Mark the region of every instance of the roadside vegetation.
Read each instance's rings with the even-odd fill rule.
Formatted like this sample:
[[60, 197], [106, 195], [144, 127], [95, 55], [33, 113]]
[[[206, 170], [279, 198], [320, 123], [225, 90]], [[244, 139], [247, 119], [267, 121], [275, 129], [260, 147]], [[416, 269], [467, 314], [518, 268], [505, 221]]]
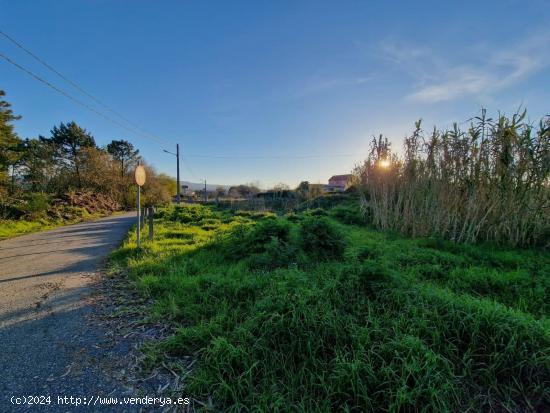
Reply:
[[369, 219], [377, 228], [394, 230], [410, 236], [437, 236], [456, 242], [469, 242], [492, 241], [513, 246], [550, 246], [550, 117], [544, 117], [537, 126], [529, 122], [525, 111], [508, 117], [500, 114], [497, 118], [490, 118], [484, 109], [480, 115], [472, 120], [464, 131], [456, 122], [451, 129], [424, 132], [418, 120], [414, 132], [404, 139], [402, 155], [398, 156], [384, 136], [373, 140], [370, 153], [365, 162], [356, 169], [357, 183], [362, 189], [362, 205]]
[[319, 207], [278, 215], [268, 212], [233, 211], [212, 206], [187, 205], [160, 210], [155, 220], [155, 240], [144, 242], [140, 251], [136, 250], [134, 233], [111, 257], [112, 272], [126, 273], [141, 293], [153, 300], [150, 319], [166, 321], [176, 327], [174, 335], [151, 345], [146, 348], [149, 366], [161, 365], [166, 354], [176, 357], [192, 356], [195, 361], [188, 375], [183, 361], [180, 368], [186, 384], [185, 393], [221, 411], [473, 411], [545, 411], [550, 409], [550, 331], [548, 293], [550, 285], [550, 256], [543, 250], [454, 243], [440, 237], [406, 238], [396, 232], [375, 230], [365, 223], [358, 201], [343, 201], [335, 205], [318, 202]]
[[104, 147], [98, 147], [92, 134], [74, 122], [61, 123], [51, 129], [49, 136], [22, 139], [15, 133], [13, 123], [21, 118], [12, 112], [11, 106], [4, 98], [5, 92], [0, 89], [0, 238], [7, 237], [110, 214], [114, 211], [135, 207], [135, 187], [132, 183], [132, 171], [138, 162], [146, 165], [147, 182], [143, 189], [142, 198], [144, 206], [168, 204], [176, 189], [175, 180], [163, 174], [158, 174], [150, 167], [145, 164], [137, 149], [128, 141], [115, 139]]

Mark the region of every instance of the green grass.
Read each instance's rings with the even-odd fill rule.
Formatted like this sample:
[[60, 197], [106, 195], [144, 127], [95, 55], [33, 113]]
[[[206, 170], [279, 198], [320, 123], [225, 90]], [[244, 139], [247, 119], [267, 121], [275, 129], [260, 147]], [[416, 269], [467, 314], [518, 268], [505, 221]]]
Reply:
[[357, 208], [349, 205], [282, 216], [241, 212], [236, 215], [209, 207], [191, 205], [161, 211], [156, 221], [156, 240], [144, 243], [141, 252], [135, 249], [135, 235], [131, 233], [126, 243], [110, 257], [112, 268], [127, 270], [142, 294], [155, 299], [150, 317], [170, 321], [178, 327], [174, 335], [147, 348], [148, 364], [160, 363], [165, 352], [178, 356], [194, 356], [197, 360], [193, 372], [186, 379], [186, 393], [202, 401], [211, 396], [217, 408], [224, 411], [317, 411], [322, 412], [405, 411], [544, 411], [550, 408], [550, 331], [548, 293], [550, 282], [550, 256], [544, 251], [499, 249], [489, 246], [459, 245], [433, 239], [406, 239], [394, 234], [380, 232], [361, 226]]
[[74, 207], [73, 210], [77, 211], [78, 215], [71, 219], [44, 219], [46, 218], [31, 220], [0, 220], [0, 240], [10, 238], [24, 234], [42, 231], [62, 226], [99, 218], [105, 215], [97, 213], [91, 214], [84, 209]]
[[54, 222], [50, 221], [42, 220], [33, 221], [13, 220], [0, 220], [0, 239], [4, 239], [28, 233], [36, 232], [44, 230], [53, 228], [59, 225]]

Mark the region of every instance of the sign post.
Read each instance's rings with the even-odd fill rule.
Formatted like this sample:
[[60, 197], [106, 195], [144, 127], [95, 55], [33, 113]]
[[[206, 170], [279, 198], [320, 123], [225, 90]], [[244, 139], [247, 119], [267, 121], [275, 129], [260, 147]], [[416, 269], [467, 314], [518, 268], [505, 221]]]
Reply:
[[149, 240], [152, 240], [154, 235], [153, 230], [154, 232], [154, 207], [148, 207], [148, 213], [147, 211], [148, 216], [149, 230]]
[[142, 165], [138, 165], [135, 170], [134, 175], [134, 179], [137, 186], [137, 246], [139, 249], [140, 245], [141, 219], [140, 214], [141, 209], [141, 205], [140, 196], [141, 188], [145, 183], [146, 179], [146, 175], [145, 170]]

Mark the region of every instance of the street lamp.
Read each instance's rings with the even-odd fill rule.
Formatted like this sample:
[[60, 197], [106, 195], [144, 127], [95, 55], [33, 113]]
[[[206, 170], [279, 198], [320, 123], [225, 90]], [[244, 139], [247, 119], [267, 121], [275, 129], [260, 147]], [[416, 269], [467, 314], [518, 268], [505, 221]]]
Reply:
[[164, 152], [176, 156], [177, 160], [177, 192], [176, 201], [178, 205], [180, 202], [180, 189], [181, 191], [180, 184], [180, 170], [179, 165], [180, 167], [179, 154], [179, 144], [176, 144], [176, 153], [173, 153], [165, 149], [163, 149]]

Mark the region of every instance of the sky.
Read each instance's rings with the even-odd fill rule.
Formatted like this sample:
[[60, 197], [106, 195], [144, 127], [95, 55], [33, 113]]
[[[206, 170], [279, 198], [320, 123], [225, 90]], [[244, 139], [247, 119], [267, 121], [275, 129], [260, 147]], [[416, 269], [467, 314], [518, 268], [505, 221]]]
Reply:
[[[423, 119], [424, 129], [451, 127], [452, 122], [465, 122], [485, 107], [490, 114], [515, 112], [520, 106], [526, 108], [533, 123], [550, 113], [550, 26], [547, 22], [550, 1], [328, 1], [206, 1], [20, 0], [0, 0], [0, 29], [110, 108], [105, 108], [57, 76], [0, 35], [0, 53], [117, 122], [113, 123], [58, 93], [0, 58], [0, 88], [22, 119], [16, 122], [16, 131], [22, 139], [48, 135], [53, 125], [73, 120], [93, 134], [99, 146], [116, 139], [130, 140], [156, 169], [175, 176], [176, 159], [162, 150], [174, 151], [178, 142], [182, 155], [181, 180], [222, 184], [236, 184], [257, 181], [264, 189], [281, 182], [293, 186], [304, 180], [325, 184], [331, 175], [348, 173], [366, 157], [372, 136], [382, 134], [392, 141], [394, 150], [400, 150], [402, 138], [413, 129], [415, 120]], [[108, 110], [112, 109], [130, 121], [131, 126]]]

